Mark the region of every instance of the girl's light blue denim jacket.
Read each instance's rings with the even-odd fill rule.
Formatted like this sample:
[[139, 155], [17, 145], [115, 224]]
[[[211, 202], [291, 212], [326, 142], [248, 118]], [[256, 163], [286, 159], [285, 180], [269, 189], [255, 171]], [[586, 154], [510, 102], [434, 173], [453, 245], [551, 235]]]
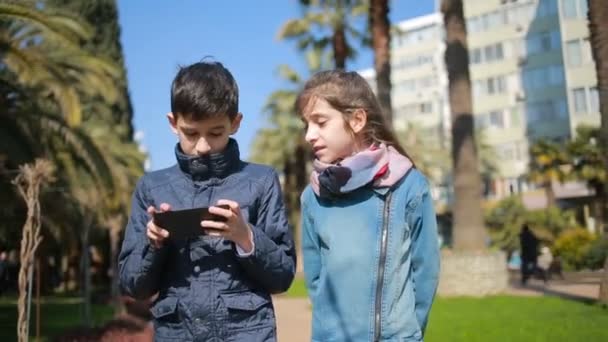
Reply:
[[439, 267], [439, 251], [436, 218], [432, 198], [427, 180], [418, 170], [412, 168], [407, 175], [391, 188], [378, 188], [364, 187], [337, 199], [324, 199], [317, 197], [309, 186], [302, 194], [302, 243], [306, 284], [312, 304], [312, 340], [321, 342], [342, 341], [422, 341], [425, 328], [438, 283]]

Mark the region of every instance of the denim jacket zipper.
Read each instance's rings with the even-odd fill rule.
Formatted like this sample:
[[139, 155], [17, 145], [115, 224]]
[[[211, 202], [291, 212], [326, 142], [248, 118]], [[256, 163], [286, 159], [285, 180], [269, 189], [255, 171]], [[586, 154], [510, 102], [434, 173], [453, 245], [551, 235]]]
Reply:
[[388, 239], [388, 230], [389, 218], [390, 204], [392, 196], [392, 192], [389, 192], [386, 197], [384, 204], [383, 215], [383, 222], [381, 234], [381, 242], [380, 249], [379, 264], [376, 287], [375, 300], [374, 323], [374, 341], [379, 341], [381, 334], [381, 315], [382, 293], [384, 278]]

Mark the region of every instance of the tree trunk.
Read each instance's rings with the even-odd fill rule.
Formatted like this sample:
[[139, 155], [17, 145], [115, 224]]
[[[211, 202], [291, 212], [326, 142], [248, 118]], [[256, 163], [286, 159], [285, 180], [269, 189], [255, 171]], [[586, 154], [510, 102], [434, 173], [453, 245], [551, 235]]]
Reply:
[[442, 9], [446, 31], [446, 42], [447, 46], [445, 57], [449, 81], [449, 99], [451, 108], [452, 130], [452, 148], [454, 192], [453, 223], [454, 248], [460, 250], [484, 250], [486, 246], [486, 233], [482, 217], [481, 198], [482, 189], [475, 141], [472, 111], [472, 102], [467, 41], [467, 35], [464, 18], [462, 0], [443, 0]]
[[27, 298], [28, 284], [31, 290], [31, 273], [36, 252], [42, 240], [40, 229], [41, 227], [41, 213], [39, 197], [41, 187], [47, 182], [52, 180], [53, 168], [49, 161], [37, 159], [33, 165], [21, 166], [19, 174], [12, 182], [17, 188], [18, 192], [25, 201], [27, 205], [27, 214], [26, 221], [23, 227], [20, 251], [20, 267], [18, 275], [18, 289], [19, 293], [18, 300], [17, 334], [19, 342], [24, 342], [29, 340], [29, 313], [27, 300], [31, 301], [31, 296]]
[[308, 146], [302, 135], [296, 148], [294, 164], [295, 168], [294, 172], [295, 174], [295, 188], [296, 192], [294, 196], [296, 200], [294, 206], [296, 210], [294, 217], [294, 222], [292, 222], [294, 229], [294, 238], [296, 246], [297, 259], [299, 260], [297, 270], [299, 272], [303, 271], [302, 267], [303, 263], [303, 258], [301, 244], [301, 209], [300, 196], [304, 190], [308, 183], [307, 162], [309, 160], [308, 155]]
[[123, 222], [122, 217], [119, 213], [108, 219], [110, 247], [110, 261], [109, 272], [111, 276], [111, 295], [115, 308], [115, 312], [119, 312], [122, 305], [121, 301], [119, 299], [120, 295], [118, 277], [118, 268], [117, 266], [120, 240], [120, 234], [123, 229]]
[[547, 200], [547, 207], [556, 206], [556, 200], [552, 185], [554, 183], [551, 181], [549, 181], [544, 184], [545, 192]]
[[81, 280], [82, 284], [81, 289], [83, 300], [83, 311], [82, 313], [83, 325], [89, 327], [91, 324], [91, 283], [90, 268], [89, 237], [92, 224], [94, 219], [92, 213], [86, 212], [85, 215], [85, 220], [81, 237], [81, 273], [82, 278]]
[[332, 44], [334, 55], [334, 61], [336, 69], [345, 69], [345, 65], [348, 54], [348, 46], [347, 46], [345, 30], [343, 25], [341, 25], [336, 28], [332, 38]]
[[[600, 131], [600, 148], [603, 148], [604, 165], [608, 170], [608, 27], [606, 24], [608, 21], [608, 3], [604, 0], [588, 0], [588, 13], [590, 37], [592, 52], [595, 63], [598, 82], [598, 89], [600, 105], [601, 124]], [[600, 287], [599, 301], [608, 306], [608, 257], [604, 265], [604, 275]], [[603, 223], [608, 222], [608, 197], [608, 181], [604, 185], [603, 216]], [[608, 224], [604, 224], [604, 239], [608, 239]]]
[[374, 66], [376, 75], [377, 93], [379, 101], [386, 119], [386, 122], [392, 126], [393, 120], [391, 97], [391, 91], [392, 87], [391, 82], [390, 48], [391, 34], [390, 36], [389, 7], [388, 0], [372, 0], [369, 9], [369, 17], [374, 55]]

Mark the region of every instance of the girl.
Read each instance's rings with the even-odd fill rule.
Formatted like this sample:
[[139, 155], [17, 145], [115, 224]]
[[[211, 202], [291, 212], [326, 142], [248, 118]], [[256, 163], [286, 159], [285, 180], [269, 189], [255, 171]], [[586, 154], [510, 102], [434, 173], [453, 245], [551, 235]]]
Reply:
[[315, 157], [309, 185], [302, 194], [302, 241], [306, 283], [313, 306], [312, 341], [422, 341], [425, 327], [438, 282], [439, 260], [436, 218], [427, 180], [415, 167], [383, 119], [379, 103], [367, 82], [357, 73], [337, 70], [317, 73], [306, 84], [296, 102], [296, 108], [306, 125], [306, 140], [312, 147]]

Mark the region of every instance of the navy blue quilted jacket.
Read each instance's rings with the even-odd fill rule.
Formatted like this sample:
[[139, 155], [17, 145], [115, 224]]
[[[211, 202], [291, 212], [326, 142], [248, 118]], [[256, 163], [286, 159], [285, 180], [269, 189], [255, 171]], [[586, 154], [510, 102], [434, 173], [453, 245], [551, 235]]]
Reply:
[[[293, 280], [296, 260], [293, 239], [289, 231], [277, 174], [272, 168], [240, 161], [237, 142], [231, 139], [224, 152], [201, 157], [188, 157], [176, 146], [177, 165], [166, 169], [148, 173], [140, 179], [134, 192], [130, 217], [119, 258], [119, 276], [121, 287], [125, 293], [136, 298], [147, 298], [158, 292], [158, 297], [151, 310], [154, 320], [156, 341], [276, 341], [275, 316], [270, 294], [286, 291]], [[255, 249], [251, 256], [243, 257], [238, 255], [234, 243], [217, 237], [202, 236], [195, 239], [179, 241], [166, 240], [160, 250], [151, 246], [146, 236], [146, 225], [149, 219], [146, 208], [151, 205], [157, 207], [164, 202], [170, 204], [174, 210], [214, 205], [220, 198], [238, 201], [245, 219], [252, 225]]]

